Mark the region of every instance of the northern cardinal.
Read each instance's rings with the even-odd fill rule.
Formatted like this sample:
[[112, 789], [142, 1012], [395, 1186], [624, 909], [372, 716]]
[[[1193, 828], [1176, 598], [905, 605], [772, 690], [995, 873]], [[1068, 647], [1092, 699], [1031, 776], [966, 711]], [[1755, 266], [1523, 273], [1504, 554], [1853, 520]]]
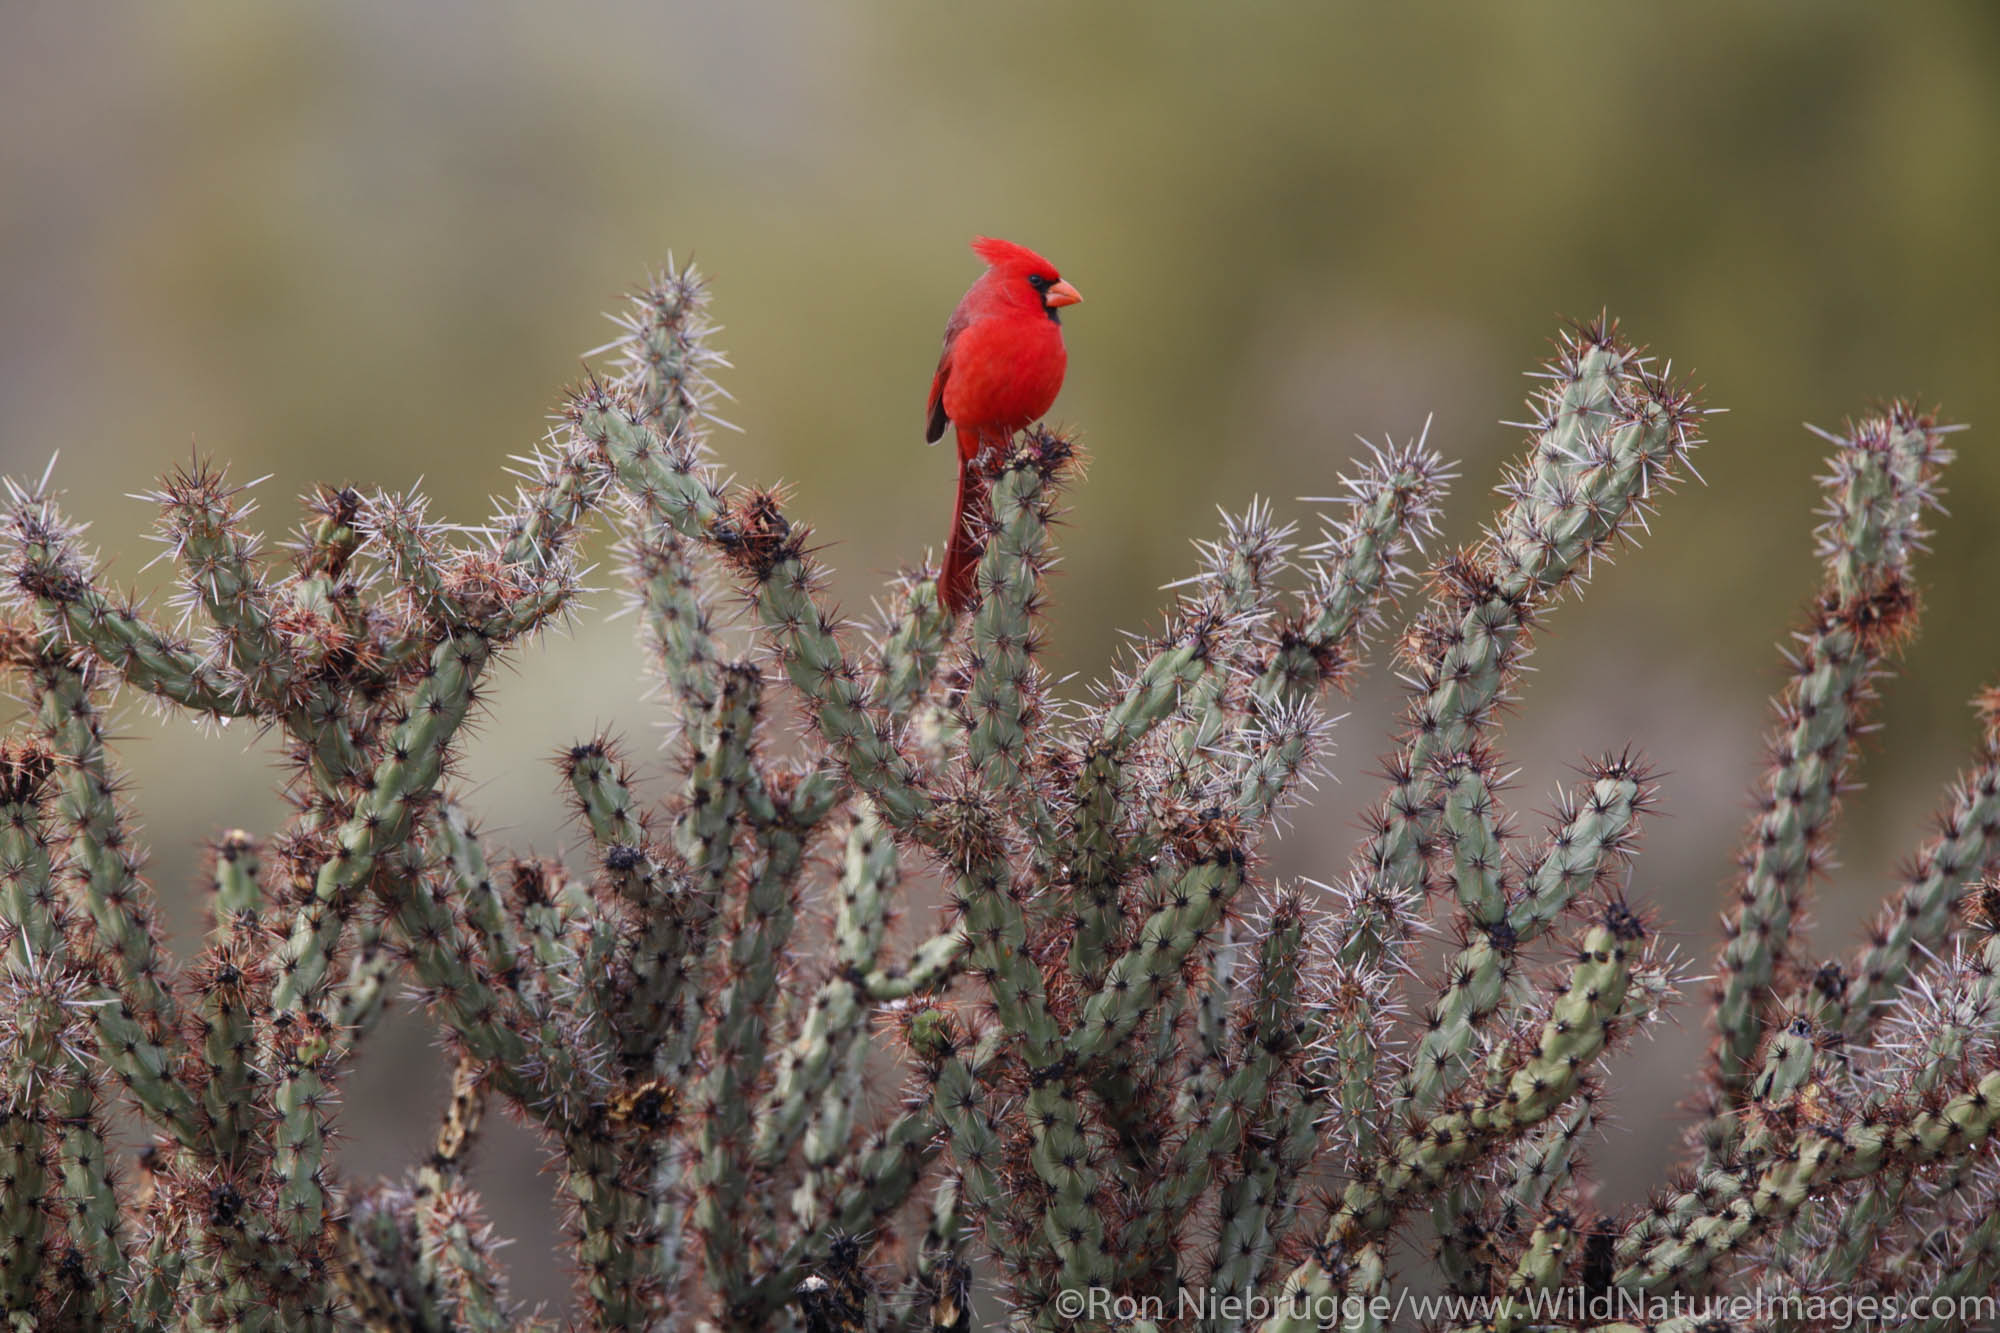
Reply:
[[987, 505], [986, 482], [978, 462], [985, 449], [1005, 449], [1013, 434], [1046, 413], [1062, 387], [1067, 361], [1058, 310], [1083, 299], [1047, 260], [1024, 246], [980, 236], [971, 247], [990, 267], [965, 294], [948, 322], [927, 405], [926, 441], [936, 444], [949, 421], [957, 431], [959, 475], [953, 523], [938, 584], [940, 600], [953, 615], [962, 614], [971, 603]]

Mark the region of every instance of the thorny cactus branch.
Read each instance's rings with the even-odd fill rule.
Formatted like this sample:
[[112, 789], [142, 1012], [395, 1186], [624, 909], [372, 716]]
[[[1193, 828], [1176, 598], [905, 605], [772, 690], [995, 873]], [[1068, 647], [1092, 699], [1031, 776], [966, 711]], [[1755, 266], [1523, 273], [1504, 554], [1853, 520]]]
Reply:
[[6, 515], [12, 582], [54, 638], [85, 650], [112, 669], [122, 681], [201, 714], [223, 717], [244, 715], [251, 710], [220, 667], [199, 656], [185, 643], [146, 623], [133, 608], [96, 587], [96, 565], [80, 547], [77, 536], [40, 489], [7, 482]]
[[166, 1037], [178, 1024], [178, 1006], [151, 914], [150, 892], [138, 875], [142, 863], [119, 800], [124, 780], [111, 766], [104, 739], [104, 691], [95, 663], [74, 664], [52, 636], [11, 623], [0, 635], [9, 667], [26, 674], [41, 733], [60, 760], [55, 771], [62, 791], [57, 809], [69, 832], [69, 866], [81, 902], [93, 925], [95, 950], [112, 968], [119, 1003], [91, 1006], [105, 1060], [140, 1106], [180, 1141], [192, 1145], [200, 1136], [192, 1099], [173, 1074], [174, 1050]]
[[[1410, 1206], [1442, 1187], [1461, 1163], [1478, 1160], [1497, 1146], [1543, 1123], [1580, 1089], [1583, 1073], [1638, 1014], [1627, 1009], [1628, 987], [1644, 961], [1645, 928], [1628, 909], [1614, 902], [1580, 944], [1571, 974], [1543, 1023], [1537, 1040], [1494, 1085], [1468, 1090], [1470, 1100], [1463, 1108], [1446, 1111], [1410, 1132], [1369, 1161], [1336, 1204], [1317, 1253], [1288, 1278], [1280, 1300], [1289, 1304], [1338, 1289], [1336, 1271], [1357, 1247], [1368, 1248]], [[1264, 1333], [1310, 1328], [1289, 1310], [1265, 1322]]]
[[[1227, 1059], [1231, 1066], [1190, 1096], [1185, 1135], [1150, 1185], [1140, 1213], [1125, 1235], [1134, 1262], [1156, 1262], [1187, 1209], [1198, 1203], [1218, 1176], [1232, 1184], [1243, 1174], [1231, 1151], [1250, 1137], [1249, 1122], [1270, 1103], [1272, 1086], [1285, 1078], [1300, 1059], [1299, 989], [1306, 956], [1304, 937], [1308, 925], [1304, 904], [1290, 895], [1273, 905], [1266, 923], [1241, 1025]], [[1225, 1277], [1226, 1290], [1241, 1289], [1243, 1279]]]
[[969, 685], [962, 708], [967, 730], [967, 757], [983, 787], [1004, 799], [1015, 819], [1041, 848], [1055, 841], [1054, 816], [1031, 773], [1031, 737], [1044, 729], [1040, 698], [1044, 690], [1036, 662], [1044, 569], [1051, 558], [1049, 526], [1053, 516], [1053, 483], [1070, 460], [1069, 441], [1045, 436], [1004, 460], [989, 489], [993, 526], [975, 577], [982, 596], [973, 619]]
[[[1911, 571], [1949, 427], [1897, 404], [1836, 439], [1821, 592], [1790, 684], [1723, 957], [1713, 1120], [1698, 1160], [1645, 1210], [1604, 1216], [1587, 1193], [1595, 1130], [1617, 1098], [1607, 1053], [1670, 1003], [1682, 977], [1625, 896], [1655, 780], [1630, 752], [1588, 764], [1534, 844], [1516, 838], [1498, 722], [1544, 614], [1644, 519], [1684, 465], [1705, 411], [1603, 322], [1565, 335], [1485, 536], [1435, 561], [1397, 656], [1410, 690], [1384, 796], [1336, 886], [1269, 887], [1263, 849], [1328, 755], [1324, 694], [1345, 687], [1431, 538], [1450, 471], [1426, 441], [1369, 450], [1330, 501], [1316, 542], [1260, 501], [1226, 519], [1151, 637], [1103, 687], [1075, 699], [1040, 669], [1059, 503], [1078, 473], [1075, 436], [1040, 426], [999, 441], [982, 462], [993, 507], [971, 616], [946, 614], [930, 570], [899, 575], [866, 630], [832, 610], [809, 534], [772, 491], [730, 485], [708, 451], [720, 357], [697, 275], [670, 269], [634, 293], [605, 371], [585, 379], [486, 526], [447, 527], [418, 495], [316, 487], [288, 546], [267, 552], [245, 490], [197, 459], [151, 493], [177, 573], [178, 628], [110, 590], [44, 483], [7, 487], [0, 658], [24, 699], [21, 735], [0, 748], [0, 1303], [13, 1328], [540, 1328], [513, 1304], [467, 1152], [489, 1099], [534, 1128], [551, 1157], [582, 1327], [810, 1331], [1106, 1328], [1078, 1294], [1159, 1300], [1149, 1331], [1315, 1328], [1328, 1300], [1385, 1296], [1422, 1233], [1450, 1290], [1493, 1300], [1487, 1328], [1541, 1327], [1535, 1302], [1566, 1287], [1696, 1293], [1783, 1285], [1976, 1293], [2000, 1273], [1990, 1143], [2000, 1101], [1999, 889], [1974, 885], [2000, 849], [1999, 707], [1897, 898], [1851, 962], [1808, 969], [1794, 919], [1827, 840], [1872, 684], [1913, 617]], [[558, 758], [580, 837], [570, 864], [492, 849], [452, 780], [466, 728], [493, 701], [492, 666], [576, 601], [583, 542], [608, 521], [672, 740], [657, 791], [595, 735]], [[224, 832], [211, 845], [209, 931], [177, 969], [155, 923], [126, 792], [106, 735], [120, 686], [203, 722], [242, 718], [278, 742], [293, 810], [281, 829]], [[434, 1151], [393, 1182], [346, 1180], [336, 1152], [347, 1059], [404, 987], [444, 1038], [454, 1094]], [[1421, 977], [1426, 932], [1445, 937], [1444, 974]], [[153, 1140], [127, 1170], [128, 1123]], [[1239, 1303], [1185, 1314], [1183, 1293]]]
[[[1863, 1065], [1864, 1072], [1885, 1079], [1892, 1075], [1905, 1097], [1930, 1097], [2000, 1053], [2000, 882], [1989, 881], [1975, 888], [1962, 903], [1965, 931], [1950, 962], [1911, 986], [1882, 1028], [1879, 1056]], [[1816, 1285], [1850, 1287], [1871, 1279], [1871, 1263], [1887, 1232], [1906, 1216], [1926, 1183], [1908, 1176], [1883, 1179], [1863, 1178], [1844, 1190], [1838, 1210], [1823, 1201], [1808, 1204], [1787, 1231], [1811, 1242], [1803, 1276]], [[1829, 1086], [1847, 1071], [1835, 1063], [1810, 1071]], [[1880, 1089], [1863, 1094], [1871, 1104], [1885, 1102]]]
[[1616, 1275], [1620, 1285], [1646, 1289], [1673, 1288], [1702, 1278], [1717, 1260], [1788, 1220], [1812, 1195], [1830, 1185], [1893, 1169], [1911, 1170], [1970, 1156], [1983, 1148], [2000, 1116], [2000, 1070], [1968, 1084], [1936, 1109], [1888, 1116], [1870, 1112], [1853, 1123], [1803, 1126], [1781, 1151], [1767, 1150], [1762, 1170], [1705, 1174], [1699, 1183], [1700, 1197], [1684, 1205], [1679, 1199], [1666, 1206], [1686, 1219], [1674, 1234], [1645, 1248]]
[[939, 602], [934, 581], [920, 575], [901, 577], [892, 595], [891, 611], [879, 637], [880, 649], [875, 669], [874, 699], [893, 726], [915, 725], [923, 721], [911, 715], [933, 695], [936, 674], [954, 622]]
[[[1411, 930], [1409, 905], [1429, 885], [1438, 843], [1454, 837], [1445, 823], [1447, 789], [1473, 765], [1486, 767], [1488, 732], [1528, 649], [1528, 633], [1537, 616], [1636, 523], [1642, 523], [1655, 493], [1673, 483], [1702, 415], [1689, 394], [1652, 372], [1644, 359], [1603, 324], [1574, 331], [1546, 372], [1548, 387], [1532, 405], [1531, 451], [1501, 489], [1511, 501], [1479, 547], [1445, 562], [1433, 576], [1431, 603], [1406, 638], [1404, 652], [1411, 691], [1403, 749], [1387, 763], [1391, 791], [1371, 817], [1354, 872], [1356, 889], [1337, 952], [1348, 964], [1370, 967], [1393, 961]], [[1455, 875], [1465, 932], [1493, 931], [1509, 889], [1476, 860]], [[1451, 987], [1464, 1001], [1459, 1027], [1488, 1005], [1504, 948], [1455, 972]], [[1476, 819], [1483, 858], [1503, 825], [1490, 795], [1461, 802], [1462, 817]], [[1347, 1113], [1360, 1122], [1372, 1117], [1372, 1084], [1350, 1080]], [[1373, 1023], [1371, 1007], [1360, 999], [1346, 1017], [1356, 1041]], [[1422, 1067], [1405, 1092], [1426, 1092]]]
[[[1447, 763], [1476, 748], [1527, 649], [1526, 636], [1535, 615], [1616, 541], [1675, 476], [1700, 414], [1687, 394], [1650, 374], [1643, 360], [1606, 326], [1578, 330], [1547, 372], [1551, 384], [1539, 399], [1530, 455], [1502, 488], [1512, 501], [1480, 547], [1445, 564], [1434, 578], [1433, 602], [1404, 645], [1413, 674], [1404, 750], [1391, 765], [1393, 786], [1362, 855], [1366, 871], [1392, 886], [1421, 884]], [[1342, 952], [1371, 953], [1391, 941], [1358, 938]]]
[[699, 520], [715, 517], [715, 493], [697, 475], [704, 397], [720, 392], [710, 373], [727, 363], [707, 344], [711, 333], [701, 284], [691, 271], [668, 272], [657, 277], [633, 296], [631, 311], [617, 320], [626, 335], [617, 342], [621, 363], [618, 384], [628, 393], [651, 436], [679, 444], [662, 450], [643, 435], [629, 435], [609, 455], [632, 506], [625, 546], [627, 570], [663, 680], [680, 709], [683, 722], [713, 707], [723, 653], [713, 630], [713, 614], [704, 593], [695, 532], [685, 524], [690, 501]]
[[[1653, 786], [1643, 767], [1628, 755], [1591, 765], [1588, 794], [1563, 794], [1566, 816], [1551, 832], [1546, 849], [1533, 865], [1518, 867], [1518, 891], [1502, 877], [1507, 870], [1492, 825], [1492, 796], [1482, 776], [1470, 769], [1447, 790], [1444, 822], [1457, 880], [1480, 879], [1486, 896], [1471, 924], [1475, 933], [1448, 965], [1445, 986], [1430, 1014], [1434, 1020], [1410, 1057], [1398, 1110], [1428, 1107], [1460, 1071], [1478, 1031], [1497, 1010], [1515, 967], [1517, 952], [1545, 932], [1583, 891], [1612, 877], [1636, 837], [1637, 817], [1650, 801]], [[1454, 829], [1454, 817], [1464, 821], [1464, 829]]]
[[780, 1055], [775, 1077], [759, 1108], [755, 1157], [761, 1169], [776, 1169], [799, 1141], [816, 1109], [807, 1090], [823, 1087], [826, 1106], [840, 1108], [841, 1119], [857, 1095], [867, 1050], [865, 1038], [869, 994], [866, 981], [884, 937], [891, 898], [901, 877], [895, 844], [866, 803], [856, 809], [845, 845], [841, 878], [837, 884], [836, 953], [832, 972], [813, 995], [799, 1021], [797, 1037]]
[[4, 976], [9, 1038], [4, 1054], [7, 1097], [0, 1125], [0, 1168], [9, 1184], [0, 1206], [0, 1299], [9, 1311], [31, 1310], [48, 1243], [43, 1192], [56, 1193], [50, 1179], [57, 1118], [54, 1106], [61, 1084], [75, 1074], [58, 1055], [71, 1042], [63, 925], [59, 912], [44, 809], [54, 760], [47, 750], [32, 742], [17, 746], [10, 742], [0, 749], [0, 930], [4, 930]]
[[1827, 437], [1837, 446], [1824, 523], [1817, 535], [1827, 576], [1791, 680], [1779, 700], [1780, 727], [1771, 744], [1775, 760], [1743, 855], [1744, 873], [1721, 957], [1716, 1080], [1724, 1112], [1740, 1103], [1750, 1061], [1762, 1035], [1767, 999], [1804, 891], [1827, 851], [1836, 802], [1875, 682], [1889, 655], [1910, 632], [1916, 599], [1908, 565], [1924, 537], [1923, 512], [1934, 503], [1936, 475], [1951, 457], [1933, 420], [1899, 404], [1885, 416], [1864, 421], [1846, 438]]
[[2000, 861], [2000, 686], [1988, 690], [1981, 698], [1982, 731], [1976, 762], [1957, 782], [1937, 819], [1938, 833], [1917, 855], [1898, 895], [1885, 906], [1871, 932], [1870, 944], [1846, 967], [1825, 973], [1827, 1012], [1822, 1022], [1850, 1036], [1860, 1035], [1879, 1017], [1877, 1008], [1907, 978], [1923, 952], [1933, 949], [1947, 936], [1951, 910], [1963, 885]]

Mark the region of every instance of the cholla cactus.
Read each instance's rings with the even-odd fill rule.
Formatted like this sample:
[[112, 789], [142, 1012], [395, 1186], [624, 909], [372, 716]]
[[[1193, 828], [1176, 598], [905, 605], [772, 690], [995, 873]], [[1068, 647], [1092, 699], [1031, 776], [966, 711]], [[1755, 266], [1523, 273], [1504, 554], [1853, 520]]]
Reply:
[[[700, 282], [681, 270], [634, 296], [613, 367], [572, 393], [512, 500], [471, 533], [434, 522], [421, 496], [321, 489], [286, 554], [263, 551], [244, 494], [202, 463], [170, 474], [154, 497], [182, 585], [175, 628], [110, 589], [44, 485], [12, 486], [3, 511], [9, 609], [0, 651], [32, 710], [0, 750], [0, 1299], [15, 1327], [510, 1329], [543, 1324], [515, 1306], [465, 1164], [491, 1100], [540, 1129], [564, 1200], [583, 1327], [890, 1330], [1379, 1327], [1393, 1283], [1479, 1300], [1435, 1319], [1504, 1329], [1592, 1323], [1555, 1293], [1986, 1292], [2000, 1272], [1990, 1135], [2000, 1111], [2000, 886], [1972, 887], [2000, 849], [2000, 701], [1988, 700], [1981, 747], [1896, 902], [1852, 962], [1814, 963], [1797, 927], [1873, 688], [1916, 614], [1910, 566], [1946, 453], [1935, 421], [1897, 405], [1837, 436], [1820, 549], [1827, 571], [1788, 684], [1717, 972], [1710, 1092], [1688, 1170], [1632, 1215], [1597, 1214], [1580, 1184], [1604, 1102], [1603, 1059], [1675, 1000], [1684, 972], [1623, 892], [1654, 781], [1629, 752], [1590, 763], [1533, 840], [1507, 814], [1499, 723], [1535, 631], [1685, 471], [1703, 409], [1602, 323], [1564, 335], [1491, 528], [1471, 548], [1435, 555], [1395, 657], [1410, 691], [1385, 793], [1350, 864], [1321, 883], [1269, 883], [1262, 843], [1328, 752], [1323, 695], [1347, 681], [1430, 537], [1449, 471], [1424, 443], [1373, 450], [1306, 542], [1261, 504], [1225, 524], [1156, 633], [1091, 697], [1062, 697], [1037, 663], [1054, 513], [1077, 465], [1071, 437], [1037, 428], [995, 459], [977, 610], [955, 620], [922, 570], [896, 581], [873, 632], [843, 625], [824, 603], [809, 536], [773, 492], [725, 486], [703, 442], [714, 352]], [[590, 853], [567, 864], [503, 855], [450, 786], [459, 732], [485, 707], [491, 665], [577, 599], [577, 540], [593, 520], [612, 522], [680, 762], [671, 791], [640, 791], [607, 736], [579, 740], [559, 776]], [[209, 935], [186, 967], [167, 960], [105, 727], [121, 687], [202, 719], [246, 719], [283, 739], [294, 813], [283, 829], [216, 840]], [[454, 1090], [433, 1154], [395, 1182], [344, 1179], [331, 1152], [342, 1071], [386, 1006], [408, 989], [445, 1038]], [[935, 933], [891, 931], [936, 881], [945, 905]], [[1409, 1243], [1436, 1256], [1432, 1276], [1396, 1270]], [[863, 1091], [889, 1077], [906, 1091], [884, 1114]]]

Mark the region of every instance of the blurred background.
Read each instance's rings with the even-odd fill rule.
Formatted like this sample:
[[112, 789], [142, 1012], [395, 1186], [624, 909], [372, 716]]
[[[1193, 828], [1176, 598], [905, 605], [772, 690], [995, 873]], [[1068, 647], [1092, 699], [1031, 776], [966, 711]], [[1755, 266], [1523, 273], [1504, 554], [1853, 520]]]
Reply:
[[[1611, 312], [1718, 406], [1696, 484], [1664, 502], [1652, 533], [1552, 618], [1508, 738], [1526, 831], [1580, 756], [1636, 743], [1666, 774], [1633, 888], [1699, 963], [1711, 949], [1786, 635], [1816, 583], [1810, 537], [1822, 446], [1805, 432], [1904, 394], [1969, 423], [1924, 581], [1926, 627], [1887, 692], [1816, 922], [1816, 952], [1845, 952], [1974, 740], [1969, 696], [2000, 673], [2000, 622], [1992, 614], [2000, 467], [1986, 427], [2000, 421], [2000, 7], [1965, 4], [1460, 5], [444, 3], [62, 5], [13, 0], [0, 49], [0, 463], [8, 474], [54, 472], [122, 579], [154, 589], [149, 505], [127, 497], [192, 447], [256, 478], [271, 533], [291, 527], [294, 497], [316, 480], [427, 488], [442, 515], [476, 521], [608, 325], [600, 313], [670, 252], [711, 274], [741, 433], [717, 441], [739, 477], [790, 482], [851, 610], [945, 535], [953, 463], [920, 443], [920, 410], [944, 319], [978, 267], [964, 242], [982, 231], [1046, 252], [1088, 298], [1066, 321], [1072, 371], [1055, 416], [1082, 428], [1093, 464], [1073, 498], [1052, 615], [1052, 665], [1089, 678], [1108, 668], [1124, 629], [1147, 630], [1216, 513], [1263, 495], [1305, 521], [1367, 438], [1429, 437], [1462, 465], [1448, 535], [1477, 534], [1534, 368], [1565, 317]], [[553, 853], [569, 846], [549, 754], [603, 725], [656, 753], [630, 624], [590, 614], [519, 658], [465, 764], [496, 842]], [[191, 949], [200, 843], [230, 824], [265, 834], [281, 822], [270, 752], [239, 733], [206, 734], [127, 704], [124, 748], [179, 952]], [[444, 1084], [423, 1022], [406, 1015], [371, 1043], [346, 1089], [344, 1171], [401, 1172], [427, 1149]], [[1702, 1023], [1697, 1006], [1626, 1060], [1600, 1171], [1605, 1204], [1635, 1198], [1674, 1152]], [[1392, 726], [1397, 692], [1379, 673], [1359, 685], [1322, 789], [1273, 854], [1282, 874], [1338, 875]], [[495, 1131], [480, 1165], [528, 1297], [563, 1299], [537, 1148], [520, 1132]]]

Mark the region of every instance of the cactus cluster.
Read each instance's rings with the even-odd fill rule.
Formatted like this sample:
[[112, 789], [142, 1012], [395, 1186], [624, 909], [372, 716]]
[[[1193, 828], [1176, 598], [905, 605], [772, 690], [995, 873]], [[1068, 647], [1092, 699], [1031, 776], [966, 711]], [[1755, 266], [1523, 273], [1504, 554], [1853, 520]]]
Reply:
[[[1492, 524], [1467, 548], [1425, 556], [1450, 471], [1423, 440], [1363, 457], [1311, 540], [1257, 504], [1205, 543], [1160, 627], [1094, 692], [1063, 694], [1039, 664], [1055, 514], [1079, 460], [1069, 434], [1035, 427], [990, 459], [991, 514], [972, 613], [951, 617], [923, 569], [889, 587], [877, 626], [848, 625], [825, 603], [811, 537], [774, 492], [725, 484], [705, 438], [716, 367], [702, 282], [680, 269], [634, 293], [611, 364], [571, 393], [512, 497], [483, 528], [444, 526], [419, 495], [322, 488], [281, 551], [252, 535], [248, 494], [201, 462], [169, 474], [154, 496], [181, 593], [170, 620], [112, 590], [44, 482], [11, 484], [0, 510], [6, 605], [0, 656], [26, 709], [0, 753], [0, 1299], [13, 1328], [501, 1330], [556, 1324], [515, 1304], [467, 1165], [490, 1102], [539, 1131], [565, 1211], [579, 1327], [839, 1330], [1381, 1328], [1390, 1291], [1450, 1292], [1471, 1302], [1445, 1321], [1505, 1330], [1634, 1320], [1546, 1302], [1556, 1292], [1661, 1297], [1644, 1320], [1692, 1329], [1716, 1294], [1984, 1294], [2000, 1272], [2000, 1180], [1987, 1151], [2000, 1104], [2000, 843], [2000, 693], [1986, 698], [1979, 748], [1892, 904], [1854, 955], [1822, 962], [1800, 929], [1873, 694], [1917, 614], [1914, 576], [1948, 428], [1895, 404], [1831, 436], [1820, 588], [1800, 633], [1712, 979], [1714, 1039], [1685, 1169], [1640, 1209], [1599, 1212], [1583, 1181], [1608, 1092], [1603, 1063], [1705, 970], [1672, 955], [1625, 889], [1655, 780], [1629, 751], [1589, 762], [1532, 837], [1510, 815], [1501, 728], [1531, 644], [1563, 599], [1687, 471], [1705, 409], [1603, 322], [1562, 335]], [[610, 523], [677, 758], [669, 790], [643, 790], [606, 735], [562, 753], [559, 783], [589, 852], [559, 863], [492, 848], [452, 784], [463, 730], [489, 709], [493, 665], [578, 600], [583, 536]], [[214, 841], [207, 934], [183, 966], [168, 960], [106, 727], [121, 690], [204, 720], [241, 719], [283, 743], [289, 822]], [[1384, 790], [1350, 864], [1318, 881], [1271, 883], [1264, 844], [1329, 752], [1326, 708], [1404, 593], [1416, 603], [1390, 652], [1409, 691]], [[408, 994], [437, 1027], [453, 1088], [434, 1151], [399, 1180], [348, 1179], [332, 1153], [343, 1072], [388, 1005]], [[1936, 1306], [1907, 1328], [1955, 1326]]]

